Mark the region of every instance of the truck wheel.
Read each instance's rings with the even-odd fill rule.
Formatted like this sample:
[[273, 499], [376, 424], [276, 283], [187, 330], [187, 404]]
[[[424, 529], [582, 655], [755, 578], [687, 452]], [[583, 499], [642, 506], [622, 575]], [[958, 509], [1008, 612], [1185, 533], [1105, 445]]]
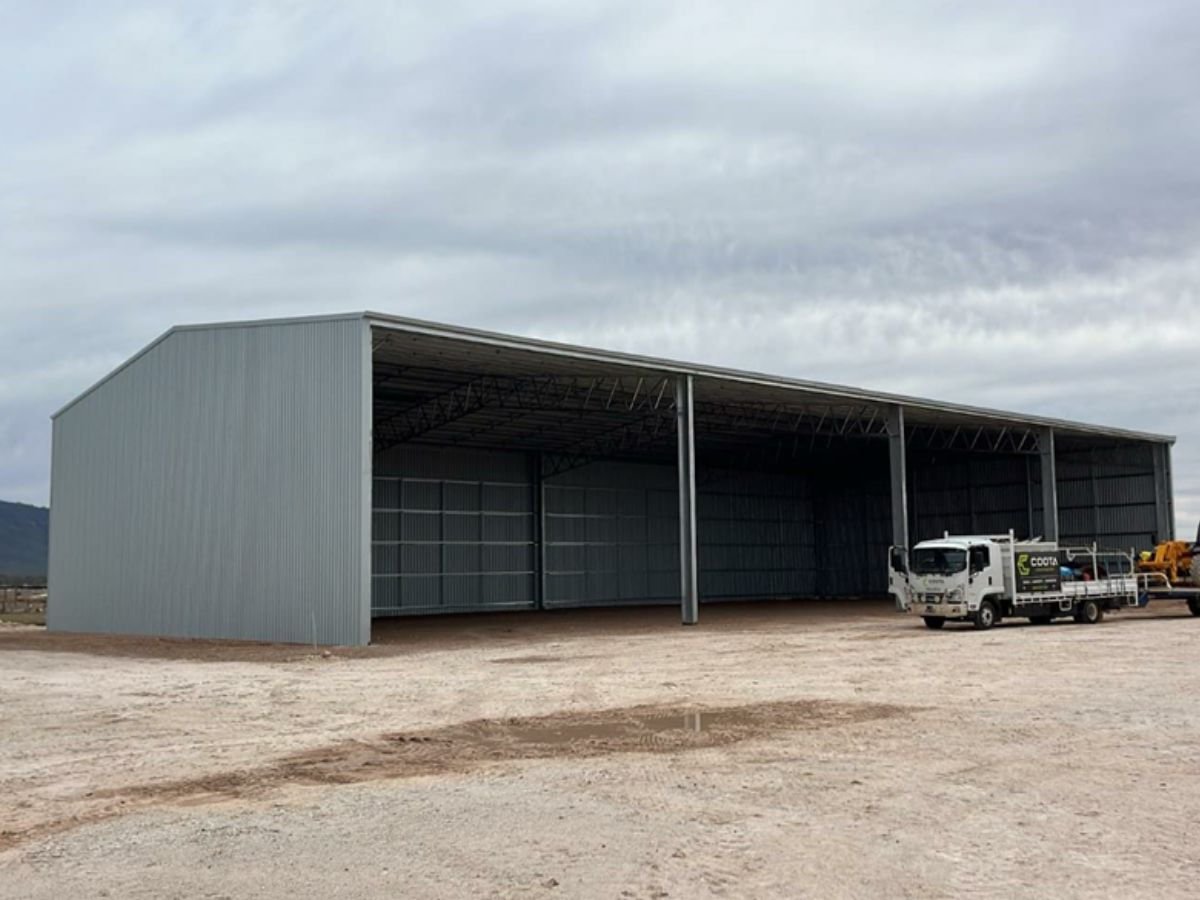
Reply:
[[1075, 613], [1075, 621], [1082, 624], [1095, 624], [1101, 622], [1104, 616], [1104, 611], [1098, 602], [1093, 599], [1085, 599], [1079, 606]]
[[923, 620], [926, 627], [932, 630], [938, 630], [944, 627], [945, 622], [944, 618], [940, 617], [924, 616]]
[[1188, 601], [1188, 608], [1193, 616], [1200, 616], [1200, 600], [1193, 599]]
[[988, 630], [996, 623], [997, 619], [996, 609], [993, 603], [988, 600], [983, 600], [979, 608], [974, 614], [973, 619], [974, 627], [978, 630]]
[[1030, 623], [1034, 625], [1049, 625], [1052, 621], [1052, 617], [1045, 615], [1037, 615], [1035, 616], [1030, 616], [1029, 619]]

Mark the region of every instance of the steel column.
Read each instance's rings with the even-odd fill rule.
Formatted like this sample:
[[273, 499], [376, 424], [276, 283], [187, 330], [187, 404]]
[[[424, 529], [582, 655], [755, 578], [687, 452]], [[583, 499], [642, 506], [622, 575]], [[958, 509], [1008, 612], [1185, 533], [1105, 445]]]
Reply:
[[1054, 433], [1052, 428], [1046, 427], [1041, 430], [1039, 435], [1040, 467], [1042, 498], [1042, 538], [1048, 541], [1057, 541], [1059, 536]]
[[698, 619], [695, 450], [694, 429], [694, 392], [693, 375], [679, 375], [675, 383], [677, 444], [678, 450], [678, 477], [682, 623], [686, 625], [696, 624]]
[[904, 413], [903, 407], [898, 405], [889, 409], [887, 415], [887, 430], [889, 443], [891, 498], [892, 542], [895, 546], [907, 549], [909, 544], [907, 495], [907, 476]]
[[1025, 475], [1025, 485], [1026, 521], [1027, 529], [1025, 535], [1026, 538], [1031, 538], [1035, 535], [1034, 522], [1034, 511], [1032, 485], [1032, 468], [1031, 457], [1024, 457]]
[[533, 549], [534, 587], [535, 608], [541, 610], [545, 608], [546, 567], [545, 514], [545, 496], [544, 463], [542, 451], [531, 454], [531, 496], [534, 513], [533, 520], [533, 529], [534, 545]]

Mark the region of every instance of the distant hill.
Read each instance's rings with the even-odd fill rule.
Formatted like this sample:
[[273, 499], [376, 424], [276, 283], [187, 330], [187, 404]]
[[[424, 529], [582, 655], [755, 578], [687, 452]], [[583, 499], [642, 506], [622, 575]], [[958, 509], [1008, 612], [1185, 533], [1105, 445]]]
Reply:
[[49, 509], [20, 503], [0, 501], [0, 575], [18, 575], [43, 576], [47, 573]]

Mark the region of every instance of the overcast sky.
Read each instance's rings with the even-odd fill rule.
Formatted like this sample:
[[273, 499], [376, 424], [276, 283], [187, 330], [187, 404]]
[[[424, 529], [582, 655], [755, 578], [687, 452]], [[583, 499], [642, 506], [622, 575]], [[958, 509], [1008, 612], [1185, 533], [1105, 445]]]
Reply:
[[1179, 529], [1190, 536], [1200, 515], [1200, 9], [1194, 1], [851, 3], [486, 3], [116, 2], [0, 4], [0, 499], [47, 502], [50, 413], [174, 323], [366, 309], [1179, 435], [1174, 457]]

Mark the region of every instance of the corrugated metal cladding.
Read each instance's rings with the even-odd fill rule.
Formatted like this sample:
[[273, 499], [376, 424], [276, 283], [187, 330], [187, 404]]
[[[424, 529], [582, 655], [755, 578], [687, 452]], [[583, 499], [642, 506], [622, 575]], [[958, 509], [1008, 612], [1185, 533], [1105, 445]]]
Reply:
[[361, 319], [175, 330], [63, 411], [54, 421], [53, 448], [49, 626], [56, 630], [351, 644], [369, 641], [369, 617], [365, 615], [364, 468], [367, 431], [364, 382], [369, 344]]
[[1154, 445], [1146, 443], [1131, 443], [1122, 445], [1056, 452], [1056, 480], [1059, 510], [1060, 541], [1064, 543], [1090, 544], [1094, 540], [1102, 546], [1121, 549], [1143, 549], [1151, 547], [1164, 535], [1159, 535], [1156, 501]]
[[528, 454], [403, 445], [375, 456], [373, 485], [372, 560], [372, 615], [380, 616], [420, 613], [532, 608], [536, 606], [535, 482]]
[[[1037, 458], [1016, 455], [946, 454], [909, 453], [909, 508], [910, 532], [913, 542], [937, 537], [948, 531], [954, 534], [1005, 534], [1012, 528], [1020, 538], [1040, 532], [1040, 490], [1030, 484], [1030, 465], [1035, 471], [1039, 465]], [[1035, 497], [1038, 505], [1036, 522], [1031, 514], [1031, 497]]]
[[547, 480], [545, 487], [545, 605], [551, 607], [678, 601], [680, 589], [678, 498], [675, 467], [669, 466], [598, 461]]
[[[678, 603], [680, 571], [676, 473], [673, 466], [603, 461], [571, 471], [549, 481], [546, 486], [546, 606], [612, 605], [656, 601]], [[804, 475], [701, 469], [697, 489], [698, 583], [701, 599], [749, 599], [806, 595], [814, 592], [816, 560], [811, 486]]]
[[813, 473], [817, 561], [817, 593], [822, 596], [856, 596], [887, 593], [886, 572], [887, 548], [891, 544], [890, 485], [886, 446], [860, 454], [846, 454], [846, 459], [836, 464], [829, 464]]
[[[538, 594], [537, 489], [533, 455], [405, 445], [375, 457], [373, 529], [373, 614], [379, 616], [536, 607]], [[854, 466], [785, 472], [702, 470], [698, 487], [699, 587], [703, 599], [747, 599], [820, 595], [841, 596], [883, 592], [890, 524], [887, 470], [871, 475]], [[549, 608], [679, 602], [678, 504], [675, 469], [669, 464], [596, 462], [547, 479], [544, 485], [544, 605]]]
[[[910, 485], [909, 492], [910, 525], [914, 542], [940, 535], [948, 529], [951, 533], [1006, 533], [1011, 527], [1019, 537], [1043, 535], [1040, 464], [1037, 456], [931, 455], [909, 454]], [[1154, 444], [1131, 443], [1117, 446], [1056, 450], [1055, 457], [1060, 543], [1090, 545], [1093, 541], [1113, 549], [1150, 548], [1157, 542], [1157, 498], [1155, 485]]]

